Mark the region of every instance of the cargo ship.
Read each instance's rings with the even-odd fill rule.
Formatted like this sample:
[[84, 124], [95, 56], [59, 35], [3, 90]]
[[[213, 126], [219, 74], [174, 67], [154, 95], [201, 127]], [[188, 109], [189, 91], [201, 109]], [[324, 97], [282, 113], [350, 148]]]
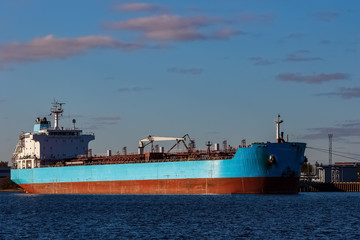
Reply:
[[[129, 154], [125, 151], [112, 155], [110, 150], [102, 156], [93, 155], [87, 144], [96, 138], [93, 133], [84, 133], [75, 126], [75, 118], [71, 128], [59, 127], [59, 118], [63, 112], [63, 104], [54, 100], [51, 110], [51, 114], [54, 118], [54, 126], [45, 118], [37, 118], [32, 132], [24, 132], [20, 134], [12, 159], [11, 179], [24, 189], [26, 193], [59, 194], [293, 194], [297, 194], [301, 166], [305, 159], [304, 153], [306, 147], [305, 143], [284, 141], [283, 134], [280, 130], [280, 125], [283, 121], [279, 117], [275, 120], [276, 126], [276, 141], [247, 144], [244, 139], [238, 148], [229, 147], [226, 142], [220, 150], [219, 144], [206, 143], [207, 149], [199, 150], [195, 147], [195, 141], [186, 134], [182, 137], [161, 137], [149, 136], [140, 140], [137, 153]], [[173, 141], [174, 145], [166, 153], [163, 148], [153, 144], [160, 141]], [[171, 151], [178, 145], [183, 147], [183, 151]]]

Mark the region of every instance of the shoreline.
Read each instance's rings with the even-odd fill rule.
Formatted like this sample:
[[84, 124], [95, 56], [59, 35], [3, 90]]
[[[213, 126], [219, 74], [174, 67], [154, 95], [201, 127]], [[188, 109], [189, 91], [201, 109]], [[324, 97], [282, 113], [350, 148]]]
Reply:
[[12, 181], [11, 180], [9, 176], [8, 177], [0, 178], [0, 192], [24, 192], [24, 190], [19, 186]]
[[0, 189], [0, 192], [26, 192], [22, 189]]

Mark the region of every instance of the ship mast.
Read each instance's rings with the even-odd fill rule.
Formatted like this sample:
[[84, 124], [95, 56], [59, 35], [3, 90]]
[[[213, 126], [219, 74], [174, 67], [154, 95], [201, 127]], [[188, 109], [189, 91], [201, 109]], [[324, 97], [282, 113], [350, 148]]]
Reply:
[[50, 109], [52, 114], [54, 114], [54, 129], [59, 129], [58, 124], [59, 114], [62, 114], [63, 112], [63, 110], [62, 105], [66, 103], [61, 103], [57, 102], [54, 98], [53, 107]]
[[278, 115], [278, 119], [276, 121], [275, 119], [276, 127], [276, 138], [278, 143], [282, 141], [282, 138], [280, 136], [280, 124], [284, 121], [280, 119], [280, 115]]

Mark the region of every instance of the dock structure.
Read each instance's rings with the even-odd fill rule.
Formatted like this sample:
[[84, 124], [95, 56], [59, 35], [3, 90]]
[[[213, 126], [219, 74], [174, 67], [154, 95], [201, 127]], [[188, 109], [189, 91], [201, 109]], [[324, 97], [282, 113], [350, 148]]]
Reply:
[[299, 192], [360, 192], [360, 162], [335, 162], [335, 164], [320, 166], [316, 167], [315, 171], [308, 173], [303, 173], [300, 179], [299, 188]]
[[299, 185], [299, 192], [360, 192], [360, 182], [341, 182], [327, 183], [309, 182], [301, 181]]

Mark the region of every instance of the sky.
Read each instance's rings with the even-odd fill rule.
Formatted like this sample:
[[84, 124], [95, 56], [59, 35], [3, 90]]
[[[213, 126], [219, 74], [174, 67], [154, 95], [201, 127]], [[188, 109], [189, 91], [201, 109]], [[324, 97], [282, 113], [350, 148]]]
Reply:
[[306, 155], [311, 163], [328, 163], [329, 134], [333, 134], [333, 162], [348, 161], [360, 161], [360, 27], [360, 0], [319, 0], [315, 1], [295, 0], [161, 1], [94, 1], [1, 0], [0, 8], [0, 161], [10, 161], [21, 131], [30, 132], [37, 117], [49, 117], [51, 102], [55, 99], [66, 104], [59, 126], [72, 127], [72, 119], [76, 119], [76, 126], [86, 132], [95, 132], [95, 139], [89, 146], [95, 154], [104, 154], [109, 149], [116, 153], [126, 146], [129, 152], [136, 152], [138, 140], [150, 135], [154, 136], [181, 137], [187, 133], [196, 141], [197, 148], [205, 149], [205, 142], [221, 143], [226, 139], [231, 146], [238, 146], [244, 138], [247, 143], [275, 141], [275, 120], [279, 113], [284, 121], [280, 128], [289, 141], [307, 142]]

